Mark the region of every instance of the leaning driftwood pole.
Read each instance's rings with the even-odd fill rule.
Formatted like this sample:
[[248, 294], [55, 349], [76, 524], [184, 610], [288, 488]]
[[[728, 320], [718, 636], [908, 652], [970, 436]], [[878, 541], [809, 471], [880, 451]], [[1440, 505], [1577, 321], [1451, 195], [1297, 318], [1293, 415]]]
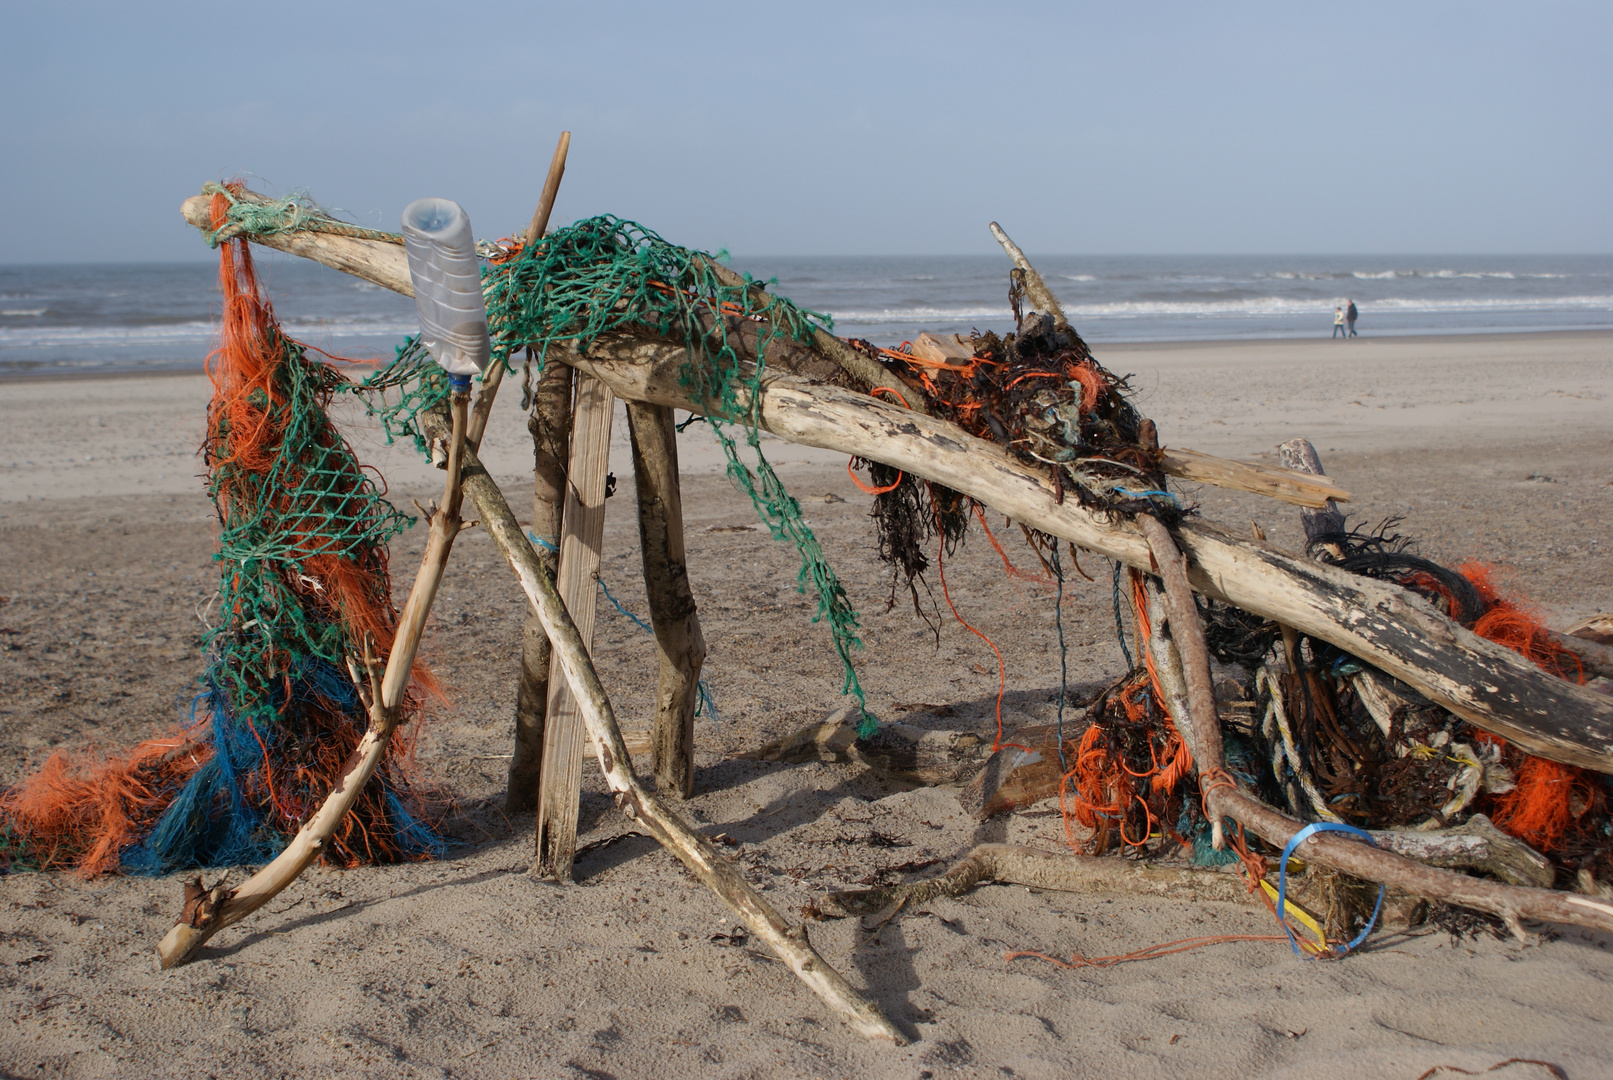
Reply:
[[[1412, 592], [1286, 554], [1261, 543], [1243, 540], [1207, 523], [1184, 523], [1177, 539], [1189, 559], [1189, 577], [1196, 590], [1331, 643], [1413, 686], [1429, 700], [1537, 755], [1613, 774], [1613, 699], [1567, 683], [1449, 621]], [[858, 393], [786, 377], [767, 379], [758, 408], [740, 405], [766, 429], [788, 440], [875, 460], [961, 491], [1024, 524], [1135, 567], [1150, 569], [1147, 546], [1132, 526], [1101, 521], [1070, 503], [1059, 503], [1048, 481], [992, 444], [974, 438], [953, 425]], [[549, 354], [605, 380], [622, 398], [707, 412], [678, 382], [677, 372], [688, 356], [683, 345], [615, 333], [593, 343], [587, 356], [554, 348]], [[263, 240], [406, 293], [408, 280], [401, 247], [346, 237], [294, 233], [320, 242], [297, 248], [280, 235]], [[192, 197], [182, 208], [189, 221], [207, 229], [206, 198]]]
[[[530, 243], [541, 239], [547, 226], [564, 172], [570, 139], [570, 131], [561, 133], [532, 222], [524, 238]], [[491, 409], [504, 375], [504, 362], [491, 364], [483, 374], [483, 385], [471, 412], [468, 441], [473, 450], [479, 449]]]
[[1021, 250], [1007, 235], [996, 222], [990, 222], [989, 228], [993, 235], [1024, 276], [1025, 292], [1034, 309], [1052, 317], [1057, 328], [1067, 328], [1069, 324], [1062, 307], [1041, 276]]
[[236, 889], [203, 888], [199, 877], [187, 890], [182, 916], [157, 947], [162, 968], [170, 968], [189, 960], [211, 936], [260, 908], [291, 883], [323, 852], [325, 846], [380, 764], [396, 726], [418, 645], [450, 552], [461, 525], [461, 463], [465, 452], [468, 394], [454, 394], [449, 447], [448, 472], [442, 504], [431, 516], [430, 531], [422, 564], [399, 619], [394, 644], [382, 670], [378, 669], [365, 642], [368, 685], [358, 684], [370, 714], [369, 728], [348, 760], [329, 797], [276, 858]]
[[[823, 1001], [864, 1036], [905, 1044], [905, 1037], [876, 1007], [849, 985], [811, 946], [803, 926], [793, 926], [749, 885], [734, 864], [721, 856], [707, 839], [691, 830], [634, 776], [617, 721], [585, 646], [552, 581], [505, 501], [503, 494], [473, 454], [467, 454], [463, 488], [476, 507], [484, 527], [511, 566], [550, 637], [557, 662], [568, 681], [595, 746], [600, 768], [621, 809], [645, 828], [733, 910], [755, 936], [768, 944]], [[440, 438], [447, 422], [439, 407], [422, 415], [429, 434]]]
[[688, 798], [694, 791], [693, 737], [696, 700], [705, 647], [687, 574], [675, 423], [671, 408], [630, 402], [626, 408], [631, 437], [644, 579], [658, 656], [658, 676], [653, 734], [655, 773], [658, 791]]

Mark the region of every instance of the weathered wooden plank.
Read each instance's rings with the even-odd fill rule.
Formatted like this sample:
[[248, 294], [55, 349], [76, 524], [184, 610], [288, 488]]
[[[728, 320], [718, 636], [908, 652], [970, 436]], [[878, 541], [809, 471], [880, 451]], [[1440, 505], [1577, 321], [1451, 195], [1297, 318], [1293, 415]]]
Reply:
[[[573, 395], [573, 369], [562, 363], [547, 364], [537, 380], [528, 427], [534, 443], [533, 518], [530, 532], [537, 538], [536, 555], [552, 575], [557, 573], [561, 526], [572, 433]], [[506, 792], [506, 811], [512, 813], [531, 811], [538, 805], [545, 722], [550, 688], [551, 646], [535, 608], [530, 606], [523, 626], [521, 668], [518, 683], [514, 745]]]
[[653, 736], [658, 790], [688, 798], [694, 791], [694, 713], [705, 646], [687, 573], [675, 424], [671, 408], [630, 402], [627, 407], [633, 454], [643, 569], [651, 621], [657, 644], [659, 670]]
[[[571, 450], [561, 530], [557, 589], [586, 647], [591, 648], [596, 613], [597, 579], [603, 536], [606, 486], [614, 395], [604, 383], [585, 375], [578, 375]], [[539, 787], [536, 846], [538, 874], [569, 882], [575, 852], [581, 772], [586, 736], [581, 712], [557, 658], [551, 663]]]

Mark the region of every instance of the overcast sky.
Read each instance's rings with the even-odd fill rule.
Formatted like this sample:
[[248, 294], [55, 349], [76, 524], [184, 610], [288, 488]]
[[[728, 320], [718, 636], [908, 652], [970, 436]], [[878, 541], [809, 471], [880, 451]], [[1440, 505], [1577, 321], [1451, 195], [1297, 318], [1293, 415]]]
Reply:
[[505, 235], [528, 221], [559, 130], [575, 133], [555, 223], [606, 212], [638, 220], [678, 243], [748, 255], [993, 253], [986, 222], [995, 218], [1031, 253], [1461, 253], [1613, 251], [1613, 5], [1541, 3], [1243, 4], [659, 3], [135, 3], [5, 2], [0, 30], [0, 262], [208, 258], [176, 208], [205, 181], [245, 175], [259, 191], [305, 190], [364, 224], [396, 230], [402, 206], [422, 194], [460, 200], [481, 236]]

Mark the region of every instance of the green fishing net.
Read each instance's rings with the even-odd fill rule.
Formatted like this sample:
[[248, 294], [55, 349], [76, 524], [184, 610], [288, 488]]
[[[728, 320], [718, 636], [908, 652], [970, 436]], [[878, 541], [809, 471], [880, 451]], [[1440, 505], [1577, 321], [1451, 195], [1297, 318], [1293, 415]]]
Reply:
[[[551, 233], [541, 244], [530, 244], [483, 272], [494, 359], [512, 373], [511, 356], [519, 349], [531, 347], [541, 368], [549, 349], [560, 342], [584, 355], [602, 335], [625, 331], [683, 343], [687, 354], [678, 381], [702, 407], [725, 455], [729, 477], [749, 498], [775, 539], [791, 541], [800, 556], [799, 589], [811, 589], [819, 599], [813, 622], [826, 622], [844, 671], [843, 693], [853, 694], [862, 710], [861, 733], [870, 735], [877, 722], [869, 712], [850, 654], [860, 646], [858, 617], [818, 541], [761, 448], [757, 413], [768, 345], [785, 339], [807, 344], [818, 327], [830, 328], [830, 317], [801, 308], [754, 285], [726, 285], [716, 273], [714, 256], [673, 245], [640, 224], [602, 215]], [[374, 407], [390, 438], [408, 434], [424, 452], [417, 415], [447, 394], [416, 340], [399, 349], [395, 362], [360, 387], [395, 396]], [[745, 461], [729, 424], [739, 425], [750, 462]]]

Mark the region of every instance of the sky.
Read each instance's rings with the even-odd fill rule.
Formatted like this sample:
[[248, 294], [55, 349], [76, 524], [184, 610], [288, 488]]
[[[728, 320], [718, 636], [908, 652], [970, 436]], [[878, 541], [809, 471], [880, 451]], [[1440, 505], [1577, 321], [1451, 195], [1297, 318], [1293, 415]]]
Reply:
[[0, 263], [208, 259], [207, 249], [177, 210], [206, 181], [242, 177], [272, 195], [300, 190], [358, 223], [396, 231], [402, 207], [423, 194], [456, 199], [482, 237], [506, 235], [529, 221], [559, 131], [574, 133], [554, 224], [605, 212], [642, 222], [678, 244], [745, 255], [992, 254], [987, 222], [996, 219], [1031, 254], [1605, 253], [1613, 250], [1613, 5], [1556, 3], [943, 3], [341, 3], [0, 2]]

